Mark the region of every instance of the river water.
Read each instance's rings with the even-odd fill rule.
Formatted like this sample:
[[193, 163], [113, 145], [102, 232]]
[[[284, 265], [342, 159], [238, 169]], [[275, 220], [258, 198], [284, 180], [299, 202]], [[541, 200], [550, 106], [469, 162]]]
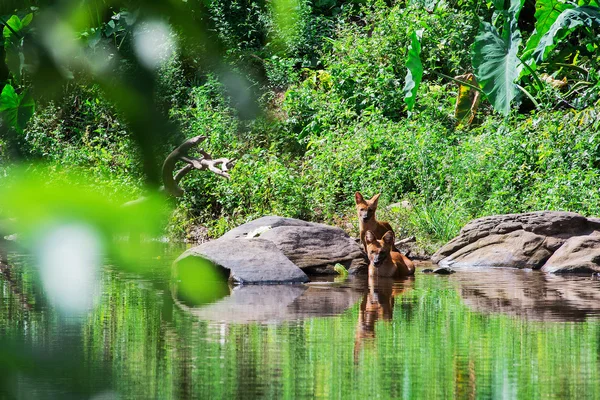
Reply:
[[[483, 399], [600, 398], [600, 282], [587, 277], [564, 278], [533, 271], [501, 269], [458, 270], [455, 275], [441, 276], [421, 273], [422, 265], [413, 279], [397, 281], [384, 280], [370, 287], [364, 277], [335, 282], [334, 278], [319, 279], [307, 286], [246, 286], [232, 288], [230, 295], [199, 307], [179, 301], [164, 269], [143, 278], [106, 264], [100, 275], [99, 293], [91, 310], [70, 315], [59, 311], [46, 297], [27, 256], [11, 255], [12, 268], [0, 274], [0, 398], [31, 399], [175, 399], [330, 398]], [[148, 264], [169, 266], [172, 256]]]

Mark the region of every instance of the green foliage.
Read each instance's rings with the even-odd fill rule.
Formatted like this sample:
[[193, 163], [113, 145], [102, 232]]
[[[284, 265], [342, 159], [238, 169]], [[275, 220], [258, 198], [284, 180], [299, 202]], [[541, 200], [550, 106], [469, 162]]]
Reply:
[[522, 5], [522, 0], [512, 0], [510, 7], [506, 13], [506, 17], [501, 33], [490, 23], [482, 21], [480, 25], [480, 29], [473, 46], [473, 65], [475, 75], [482, 89], [497, 111], [504, 115], [508, 115], [511, 108], [511, 103], [518, 93], [515, 82], [519, 77], [522, 66], [517, 55], [521, 41], [521, 35], [517, 25], [519, 15]]
[[535, 30], [528, 40], [523, 55], [524, 58], [529, 58], [531, 54], [537, 47], [542, 37], [551, 27], [562, 12], [566, 10], [575, 7], [571, 4], [560, 0], [536, 0], [536, 5], [535, 20], [536, 18]]
[[421, 47], [420, 44], [420, 37], [423, 32], [416, 31], [411, 34], [411, 43], [408, 49], [408, 54], [406, 62], [407, 72], [405, 80], [405, 85], [403, 91], [405, 93], [404, 100], [407, 105], [408, 110], [411, 111], [415, 105], [417, 92], [422, 79], [423, 71], [423, 67], [420, 58]]
[[[539, 43], [535, 49], [532, 56], [538, 64], [545, 60], [548, 54], [557, 44], [556, 42], [561, 41], [579, 27], [584, 27], [591, 31], [594, 28], [600, 28], [600, 8], [589, 6], [584, 6], [566, 10], [561, 13], [540, 39]], [[597, 40], [593, 46], [596, 52], [598, 49]]]
[[23, 70], [25, 66], [24, 41], [24, 37], [28, 31], [28, 27], [33, 18], [33, 14], [27, 14], [22, 20], [16, 15], [12, 15], [6, 22], [2, 21], [4, 26], [3, 30], [4, 46], [6, 57], [6, 63], [16, 82], [20, 82], [22, 77]]
[[33, 99], [29, 93], [17, 94], [13, 86], [6, 83], [0, 95], [0, 112], [6, 122], [12, 127], [21, 133], [32, 116], [35, 109], [35, 104]]

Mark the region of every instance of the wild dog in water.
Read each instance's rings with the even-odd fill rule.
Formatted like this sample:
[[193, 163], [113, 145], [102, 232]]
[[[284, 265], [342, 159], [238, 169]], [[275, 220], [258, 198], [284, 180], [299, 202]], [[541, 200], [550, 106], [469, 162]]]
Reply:
[[360, 192], [356, 192], [355, 197], [356, 207], [359, 220], [360, 240], [366, 253], [367, 251], [367, 244], [365, 240], [365, 235], [367, 231], [371, 231], [377, 239], [381, 239], [386, 232], [390, 231], [394, 231], [388, 222], [378, 221], [375, 216], [378, 200], [381, 194], [376, 194], [369, 200], [364, 199]]
[[367, 247], [367, 255], [370, 262], [368, 269], [369, 273], [369, 277], [377, 276], [382, 277], [400, 277], [413, 275], [415, 271], [415, 267], [411, 260], [395, 249], [394, 244], [394, 232], [389, 231], [384, 234], [381, 240], [377, 240], [375, 234], [369, 230], [365, 234], [365, 239]]

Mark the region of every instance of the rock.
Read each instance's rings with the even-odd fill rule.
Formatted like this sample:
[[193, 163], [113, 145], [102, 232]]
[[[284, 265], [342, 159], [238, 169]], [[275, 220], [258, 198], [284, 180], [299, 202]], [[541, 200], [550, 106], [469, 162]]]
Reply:
[[[588, 219], [576, 213], [543, 211], [521, 214], [511, 214], [487, 217], [473, 220], [462, 229], [459, 235], [433, 255], [432, 261], [443, 267], [451, 266], [462, 267], [482, 266], [491, 267], [507, 267], [540, 269], [549, 261], [555, 252], [562, 256], [550, 265], [564, 265], [563, 272], [573, 272], [579, 270], [587, 273], [596, 269], [590, 269], [593, 257], [584, 262], [581, 256], [575, 256], [571, 245], [559, 252], [563, 245], [574, 237], [587, 237], [593, 234], [600, 234], [600, 219]], [[580, 258], [572, 263], [564, 261], [571, 257]], [[558, 272], [558, 268], [546, 268], [547, 271]], [[582, 270], [584, 263], [587, 269]], [[580, 265], [576, 269], [575, 264]]]
[[432, 271], [433, 273], [443, 275], [447, 275], [454, 274], [456, 271], [450, 268], [446, 267], [441, 267]]
[[336, 274], [334, 266], [339, 263], [346, 267], [351, 275], [367, 270], [368, 264], [360, 246], [341, 229], [327, 225], [274, 216], [267, 216], [244, 224], [228, 232], [219, 239], [204, 243], [185, 252], [176, 262], [186, 257], [197, 256], [208, 259], [229, 273], [231, 279], [240, 283], [295, 283], [308, 281], [305, 271], [309, 273], [317, 273]]
[[542, 271], [560, 274], [565, 273], [570, 273], [587, 274], [600, 272], [600, 236], [595, 235], [574, 237], [567, 240], [547, 261], [542, 268]]
[[334, 267], [336, 263], [342, 264], [352, 275], [367, 270], [368, 264], [367, 260], [359, 245], [340, 228], [288, 218], [273, 216], [266, 216], [234, 228], [217, 240], [225, 240], [233, 238], [242, 238], [253, 232], [260, 232], [262, 227], [271, 227], [260, 234], [260, 239], [267, 240], [273, 243], [295, 264], [307, 273], [336, 274]]
[[369, 267], [359, 245], [354, 241], [341, 229], [320, 224], [315, 224], [311, 226], [281, 226], [270, 230], [262, 234], [261, 238], [272, 242], [295, 264], [308, 273], [326, 273], [335, 274], [334, 265], [338, 262], [348, 269], [350, 273], [355, 273]]
[[260, 228], [269, 226], [273, 229], [282, 226], [294, 226], [296, 227], [316, 225], [322, 225], [295, 219], [276, 216], [265, 216], [241, 225], [225, 233], [220, 239], [239, 238], [246, 237], [248, 233], [259, 230]]
[[257, 283], [270, 284], [293, 283], [303, 283], [309, 280], [306, 274], [289, 260], [272, 242], [262, 239], [220, 239], [202, 244], [186, 251], [176, 260], [175, 264], [189, 257], [201, 257], [209, 260], [229, 274], [230, 279], [238, 283]]

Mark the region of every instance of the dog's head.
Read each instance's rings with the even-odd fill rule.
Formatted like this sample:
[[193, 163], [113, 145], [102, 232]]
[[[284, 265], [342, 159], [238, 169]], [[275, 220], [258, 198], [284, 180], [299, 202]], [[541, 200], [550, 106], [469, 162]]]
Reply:
[[365, 239], [367, 246], [367, 254], [370, 261], [373, 265], [377, 268], [383, 264], [384, 261], [390, 257], [390, 252], [394, 245], [394, 233], [391, 231], [387, 231], [383, 236], [381, 240], [377, 240], [374, 233], [368, 230], [365, 235]]
[[355, 192], [355, 198], [356, 206], [359, 219], [363, 221], [368, 221], [374, 217], [377, 206], [378, 200], [381, 194], [377, 194], [369, 200], [364, 199], [360, 192]]

